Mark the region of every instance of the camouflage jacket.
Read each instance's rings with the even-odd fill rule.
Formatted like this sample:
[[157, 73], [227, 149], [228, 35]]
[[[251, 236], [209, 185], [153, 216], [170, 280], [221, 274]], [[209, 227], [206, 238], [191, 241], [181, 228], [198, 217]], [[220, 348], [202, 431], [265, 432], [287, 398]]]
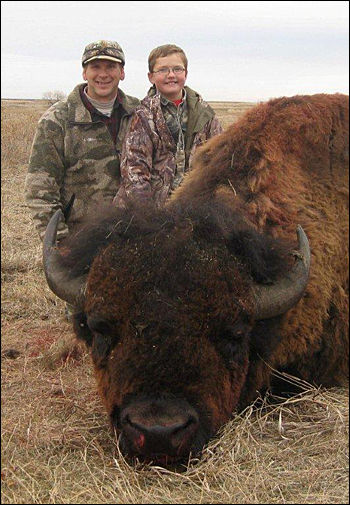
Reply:
[[[122, 152], [121, 173], [122, 177], [120, 187], [114, 201], [116, 205], [123, 206], [127, 198], [144, 199], [152, 198], [157, 204], [162, 205], [170, 194], [181, 181], [183, 176], [179, 171], [181, 152], [179, 157], [179, 143], [175, 141], [168, 125], [169, 114], [164, 113], [161, 94], [151, 94], [144, 99], [134, 113], [129, 126]], [[191, 171], [193, 154], [198, 146], [215, 135], [221, 133], [222, 128], [213, 110], [202, 98], [199, 94], [185, 86], [186, 96], [186, 124], [184, 131], [183, 172]]]
[[92, 119], [91, 114], [84, 105], [80, 93], [81, 85], [77, 85], [67, 98], [55, 104], [43, 114], [39, 122], [31, 153], [28, 172], [25, 183], [25, 198], [36, 227], [42, 239], [49, 220], [55, 211], [66, 206], [73, 192], [76, 196], [73, 208], [67, 223], [61, 223], [58, 234], [59, 239], [66, 235], [73, 225], [80, 221], [90, 207], [101, 201], [112, 201], [120, 182], [120, 154], [129, 121], [134, 108], [140, 103], [136, 98], [126, 95], [119, 89], [118, 100], [121, 107], [119, 128], [115, 144], [107, 125], [101, 120]]

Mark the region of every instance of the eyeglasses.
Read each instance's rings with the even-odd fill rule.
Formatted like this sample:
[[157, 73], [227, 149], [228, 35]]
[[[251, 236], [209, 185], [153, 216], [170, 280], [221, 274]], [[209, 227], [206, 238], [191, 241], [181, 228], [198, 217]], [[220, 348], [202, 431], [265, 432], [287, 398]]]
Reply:
[[162, 75], [167, 75], [171, 72], [173, 72], [175, 74], [182, 74], [185, 70], [185, 68], [181, 67], [176, 67], [172, 68], [164, 67], [157, 71], [153, 71], [153, 73], [159, 73]]

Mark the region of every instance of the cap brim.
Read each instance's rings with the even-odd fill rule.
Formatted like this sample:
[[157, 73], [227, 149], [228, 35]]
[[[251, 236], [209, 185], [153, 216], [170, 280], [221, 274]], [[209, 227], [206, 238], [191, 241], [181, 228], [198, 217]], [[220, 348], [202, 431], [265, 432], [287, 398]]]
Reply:
[[99, 55], [101, 56], [94, 56], [89, 59], [85, 61], [84, 61], [83, 65], [85, 65], [90, 62], [97, 59], [101, 59], [113, 61], [118, 62], [124, 64], [122, 60], [115, 57], [103, 55]]

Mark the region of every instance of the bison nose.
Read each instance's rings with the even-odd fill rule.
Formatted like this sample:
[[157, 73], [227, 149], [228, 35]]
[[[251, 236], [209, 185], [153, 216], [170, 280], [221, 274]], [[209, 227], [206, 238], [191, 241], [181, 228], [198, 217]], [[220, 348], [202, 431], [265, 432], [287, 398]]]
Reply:
[[141, 421], [138, 416], [134, 416], [130, 413], [122, 416], [122, 430], [124, 435], [132, 445], [136, 454], [140, 454], [145, 456], [160, 455], [166, 455], [174, 457], [188, 455], [191, 442], [198, 428], [198, 421], [194, 415], [185, 415], [173, 422], [169, 420], [165, 421], [161, 419], [149, 422], [146, 420]]

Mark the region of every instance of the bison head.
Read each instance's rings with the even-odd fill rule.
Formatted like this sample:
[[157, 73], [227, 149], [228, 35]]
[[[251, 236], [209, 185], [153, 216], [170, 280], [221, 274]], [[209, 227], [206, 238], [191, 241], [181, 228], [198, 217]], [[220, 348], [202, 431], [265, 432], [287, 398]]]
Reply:
[[[125, 453], [156, 460], [164, 458], [178, 458], [199, 452], [205, 444], [230, 417], [244, 395], [251, 361], [258, 355], [266, 356], [276, 337], [258, 334], [257, 320], [274, 317], [287, 311], [299, 300], [306, 286], [309, 263], [298, 260], [292, 268], [285, 244], [258, 233], [238, 217], [227, 216], [224, 208], [158, 210], [144, 208], [139, 211], [114, 209], [112, 215], [86, 231], [82, 230], [68, 238], [64, 246], [65, 256], [55, 246], [56, 229], [61, 215], [59, 210], [48, 227], [44, 244], [44, 264], [49, 285], [57, 295], [79, 307], [74, 323], [76, 333], [90, 348], [99, 390], [112, 424], [120, 433], [120, 446]], [[307, 254], [307, 239], [300, 233]]]

